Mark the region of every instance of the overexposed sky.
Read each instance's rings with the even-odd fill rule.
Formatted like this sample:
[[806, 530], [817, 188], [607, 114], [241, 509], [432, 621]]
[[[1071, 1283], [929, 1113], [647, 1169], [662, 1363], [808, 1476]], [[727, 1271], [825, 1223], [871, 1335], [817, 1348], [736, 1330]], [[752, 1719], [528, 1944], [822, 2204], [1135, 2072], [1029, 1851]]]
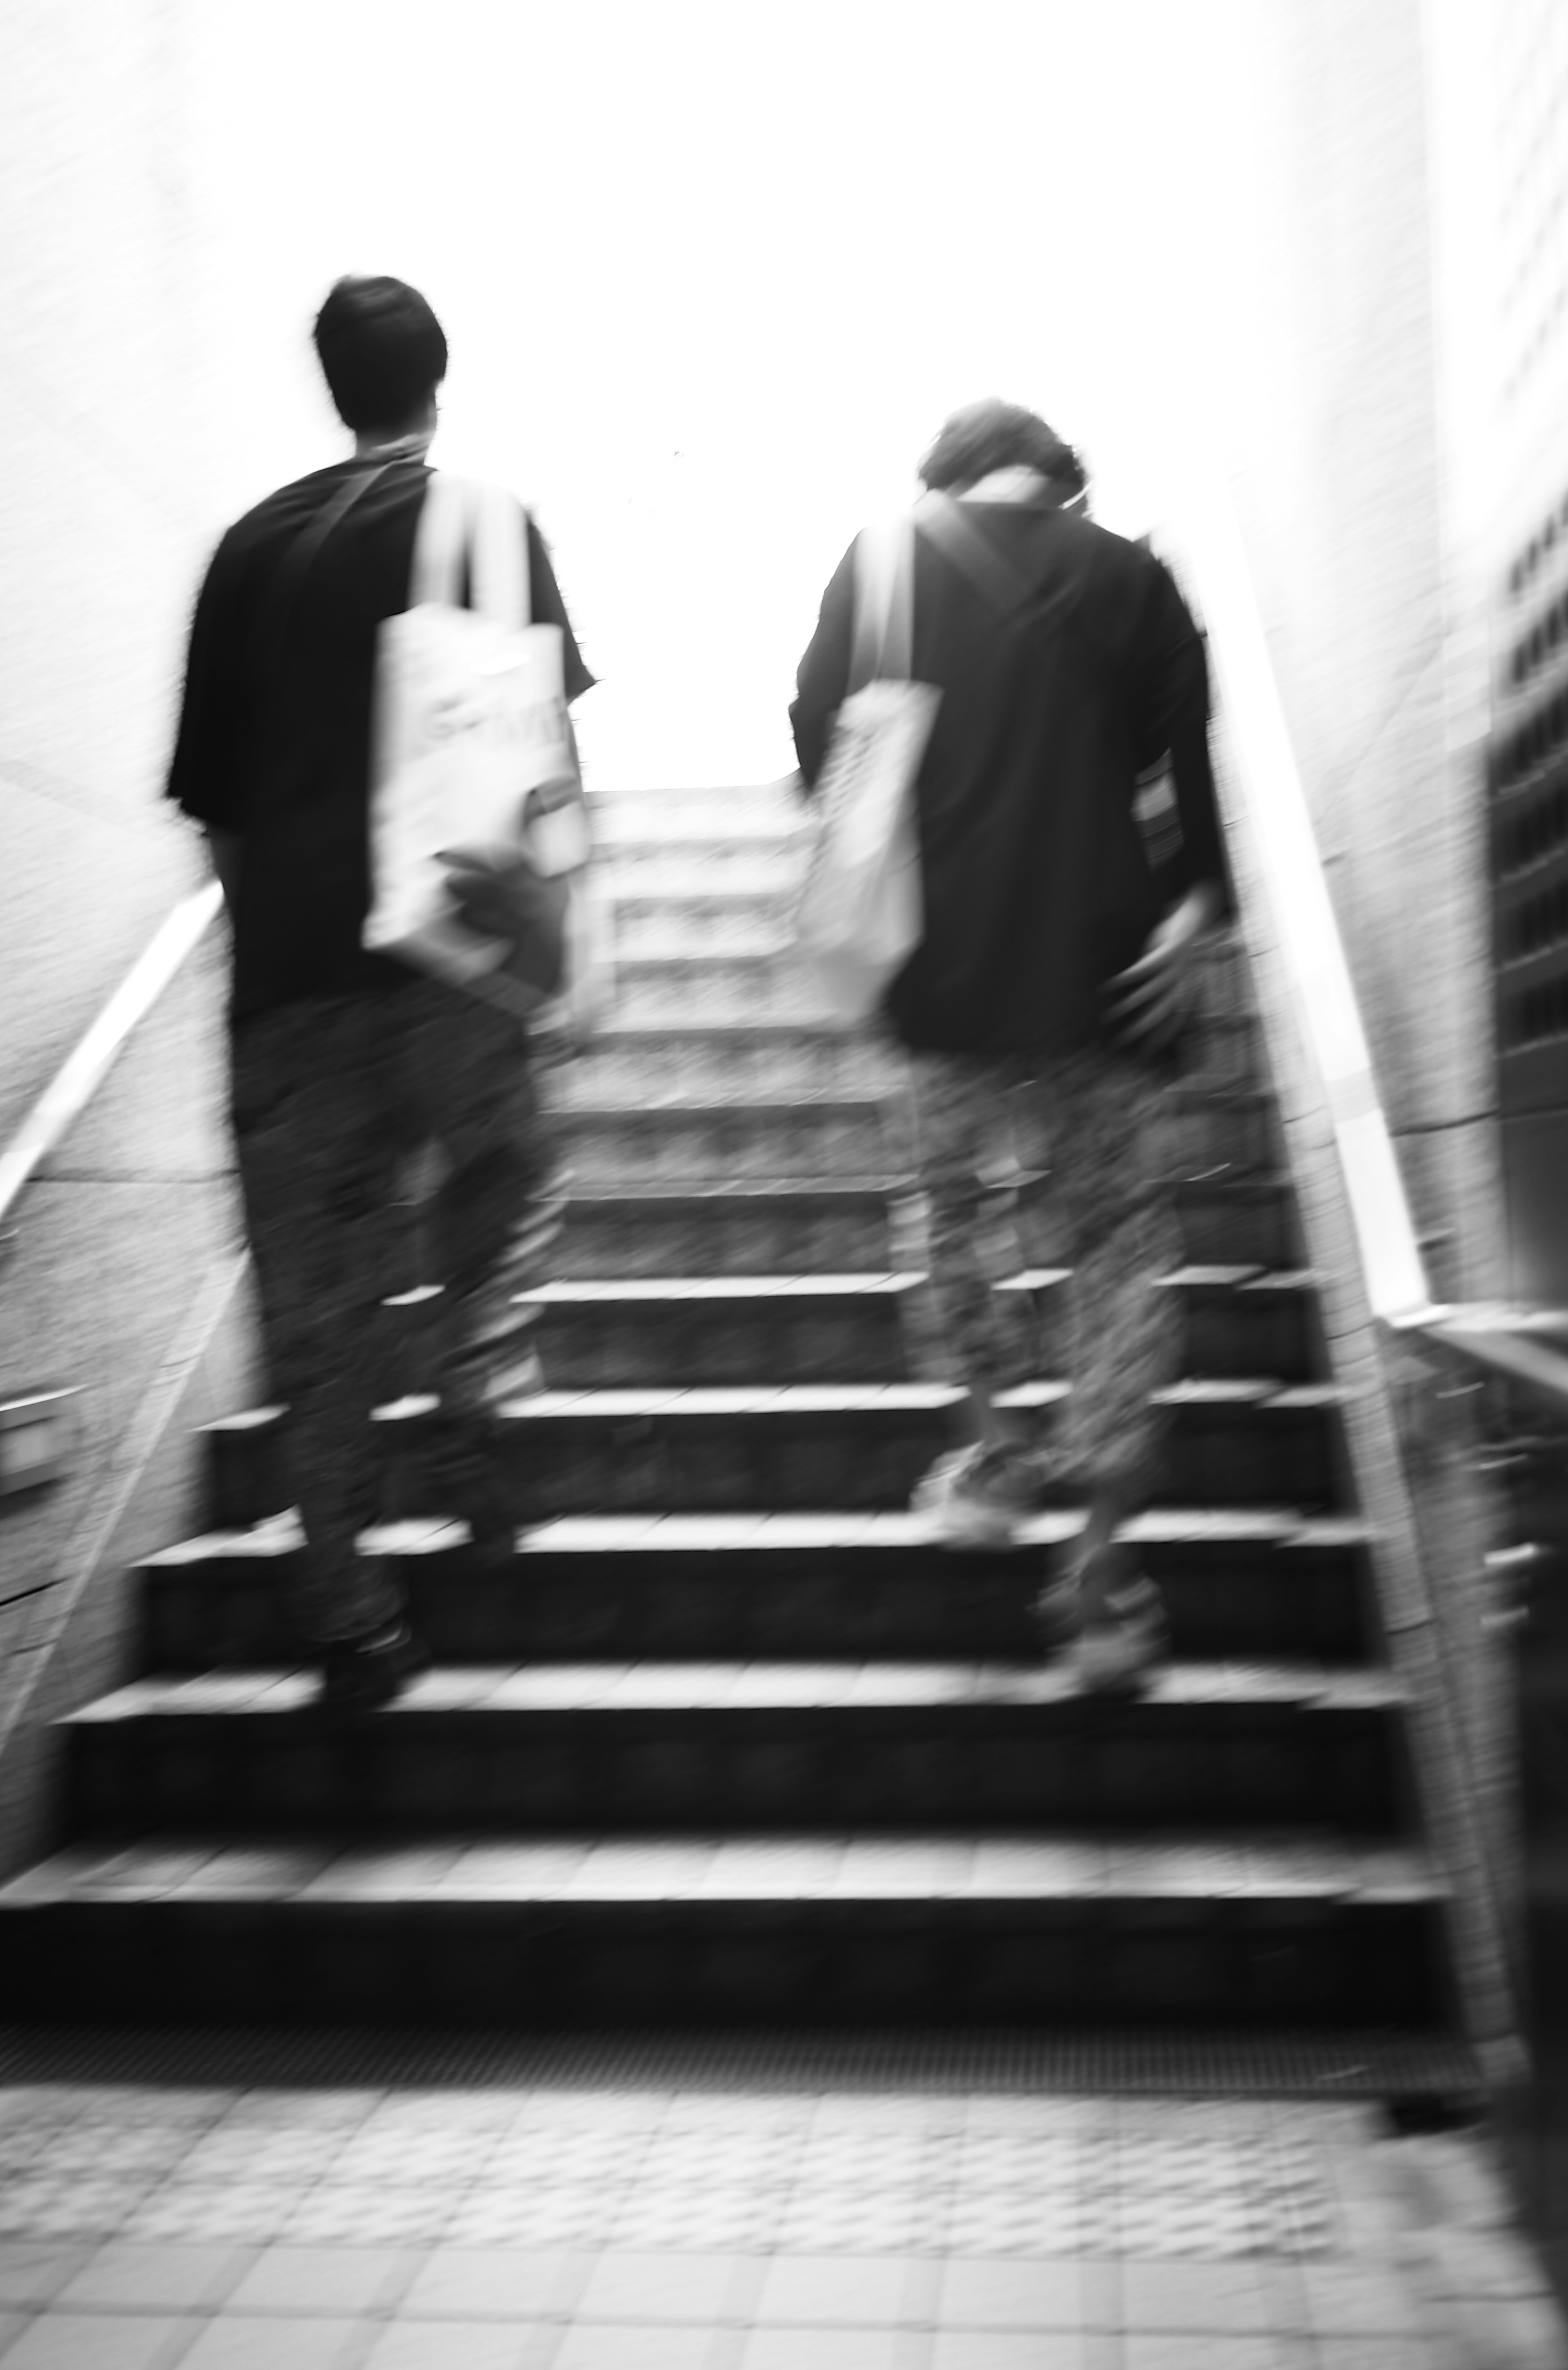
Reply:
[[590, 662], [605, 680], [581, 709], [588, 754], [605, 781], [767, 779], [791, 764], [784, 710], [823, 584], [859, 523], [905, 497], [917, 454], [951, 405], [993, 391], [1032, 403], [1090, 453], [1100, 516], [1135, 532], [1147, 522], [1163, 436], [1203, 391], [1209, 249], [1236, 106], [1226, 68], [1239, 0], [976, 0], [940, 7], [924, 0], [445, 0], [439, 9], [398, 0], [203, 0], [188, 60], [200, 194], [224, 268], [213, 288], [213, 397], [232, 423], [225, 492], [232, 509], [340, 450], [341, 433], [314, 380], [308, 319], [340, 270], [392, 270], [424, 288], [453, 347], [437, 462], [504, 477], [537, 507]]

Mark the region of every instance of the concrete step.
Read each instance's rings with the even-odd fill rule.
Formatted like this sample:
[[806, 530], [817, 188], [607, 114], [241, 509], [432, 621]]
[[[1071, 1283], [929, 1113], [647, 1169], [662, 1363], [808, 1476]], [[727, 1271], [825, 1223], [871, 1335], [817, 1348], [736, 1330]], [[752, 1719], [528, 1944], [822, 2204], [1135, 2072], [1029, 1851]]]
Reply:
[[[946, 1385], [843, 1385], [548, 1391], [507, 1404], [498, 1423], [500, 1451], [518, 1521], [537, 1521], [562, 1514], [903, 1509], [920, 1477], [948, 1444], [947, 1413], [960, 1395]], [[1271, 1377], [1186, 1381], [1157, 1395], [1170, 1416], [1168, 1492], [1173, 1504], [1294, 1505], [1324, 1512], [1338, 1504], [1337, 1426], [1341, 1395], [1332, 1385], [1287, 1385]], [[211, 1461], [213, 1521], [222, 1527], [249, 1527], [292, 1503], [282, 1452], [282, 1409], [248, 1409], [204, 1427]], [[435, 1400], [421, 1397], [377, 1410], [390, 1520], [448, 1512], [425, 1446]], [[1002, 1395], [1002, 1402], [1034, 1413], [1046, 1436], [1068, 1386], [1044, 1381]]]
[[667, 942], [657, 950], [644, 943], [633, 955], [617, 955], [612, 1019], [619, 1024], [633, 1021], [786, 1022], [827, 1028], [834, 1018], [829, 1005], [788, 951], [694, 957], [684, 944]]
[[762, 1181], [776, 1178], [874, 1177], [903, 1166], [896, 1141], [891, 1146], [882, 1104], [873, 1099], [841, 1100], [814, 1097], [750, 1105], [726, 1101], [665, 1103], [646, 1108], [575, 1106], [560, 1113], [558, 1122], [573, 1184], [737, 1179]]
[[830, 1271], [886, 1269], [891, 1265], [889, 1200], [894, 1181], [880, 1175], [870, 1179], [760, 1179], [755, 1182], [687, 1180], [658, 1187], [628, 1179], [610, 1185], [574, 1179], [553, 1259], [558, 1277]]
[[[631, 1024], [602, 1027], [572, 1059], [545, 1075], [548, 1098], [555, 1108], [726, 1099], [767, 1101], [813, 1095], [848, 1099], [901, 1095], [906, 1091], [906, 1065], [901, 1048], [867, 1032], [833, 1033], [786, 1024]], [[1188, 1088], [1222, 1093], [1260, 1087], [1262, 1075], [1256, 1027], [1251, 1019], [1221, 1018], [1194, 1032], [1183, 1052], [1182, 1082]]]
[[594, 811], [594, 826], [597, 862], [617, 867], [628, 857], [643, 857], [686, 865], [725, 856], [790, 861], [798, 878], [810, 832], [801, 814], [781, 803], [751, 803], [725, 811], [717, 802], [694, 800], [658, 811], [628, 799]]
[[[903, 1380], [910, 1375], [926, 1280], [915, 1273], [559, 1281], [520, 1297], [539, 1313], [537, 1341], [548, 1385], [555, 1390], [643, 1384], [740, 1385], [764, 1375], [780, 1382]], [[1315, 1298], [1309, 1275], [1192, 1267], [1162, 1281], [1182, 1304], [1188, 1374], [1221, 1376], [1275, 1375], [1283, 1380], [1307, 1380], [1313, 1375]], [[1043, 1372], [1060, 1370], [1068, 1346], [1069, 1271], [1029, 1270], [1002, 1289], [1027, 1295], [1035, 1310]], [[437, 1377], [428, 1363], [408, 1387], [429, 1387]]]
[[[694, 953], [688, 938], [674, 931], [640, 936], [635, 949], [617, 956], [615, 1022], [775, 1022], [833, 1028], [832, 1008], [807, 977], [781, 933], [774, 932], [752, 951]], [[1236, 1017], [1251, 1012], [1250, 998], [1230, 950], [1221, 947], [1205, 964], [1205, 1004], [1216, 1015]]]
[[[909, 1113], [900, 1099], [867, 1097], [842, 1099], [818, 1096], [743, 1102], [732, 1099], [660, 1101], [650, 1105], [571, 1103], [558, 1111], [556, 1126], [574, 1179], [590, 1183], [619, 1182], [633, 1178], [661, 1183], [686, 1178], [711, 1179], [911, 1175], [915, 1157]], [[1160, 1158], [1165, 1172], [1172, 1178], [1257, 1174], [1274, 1166], [1276, 1131], [1272, 1101], [1257, 1092], [1241, 1091], [1224, 1096], [1175, 1088], [1167, 1100], [1161, 1121]]]
[[[656, 1187], [629, 1179], [612, 1184], [575, 1181], [553, 1258], [558, 1278], [655, 1277], [883, 1270], [895, 1266], [889, 1209], [908, 1192], [907, 1181], [885, 1175], [856, 1179], [686, 1180]], [[1173, 1189], [1189, 1262], [1291, 1269], [1302, 1264], [1300, 1234], [1290, 1188], [1276, 1173], [1239, 1175], [1226, 1169], [1207, 1178], [1177, 1180]]]
[[678, 948], [694, 959], [725, 955], [767, 954], [786, 949], [791, 941], [793, 882], [788, 879], [762, 888], [744, 890], [727, 884], [722, 891], [672, 884], [652, 889], [646, 883], [617, 883], [614, 892], [617, 960], [633, 960], [645, 949], [655, 954]]
[[132, 1834], [194, 1823], [234, 1833], [424, 1835], [437, 1830], [521, 1833], [564, 1826], [592, 1832], [1014, 1825], [1059, 1821], [1126, 1835], [1235, 1821], [1242, 1807], [1250, 1828], [1315, 1822], [1360, 1835], [1396, 1839], [1401, 1784], [1397, 1687], [1385, 1672], [1316, 1663], [1170, 1663], [1135, 1701], [1084, 1697], [1062, 1666], [982, 1662], [675, 1663], [650, 1662], [436, 1667], [386, 1711], [346, 1720], [319, 1710], [314, 1674], [279, 1670], [143, 1679], [63, 1721], [68, 1835]]
[[[1013, 1552], [955, 1551], [932, 1545], [925, 1519], [905, 1513], [560, 1518], [521, 1533], [513, 1570], [497, 1577], [473, 1569], [464, 1524], [435, 1517], [365, 1533], [362, 1551], [394, 1559], [409, 1597], [413, 1621], [439, 1661], [462, 1663], [533, 1659], [983, 1655], [1026, 1660], [1039, 1651], [1028, 1611], [1052, 1556], [1078, 1534], [1081, 1508], [1040, 1514]], [[1291, 1509], [1186, 1511], [1162, 1506], [1139, 1516], [1126, 1533], [1165, 1597], [1176, 1659], [1307, 1657], [1353, 1664], [1366, 1651], [1364, 1525], [1344, 1518], [1309, 1518]], [[152, 1670], [190, 1672], [273, 1664], [291, 1653], [282, 1588], [301, 1535], [288, 1516], [251, 1530], [209, 1533], [147, 1558], [136, 1570], [144, 1655]]]
[[697, 786], [601, 791], [591, 788], [587, 794], [596, 838], [602, 845], [624, 835], [657, 835], [673, 828], [695, 829], [721, 842], [741, 840], [766, 817], [799, 827], [810, 813], [809, 802], [801, 797], [793, 774], [767, 782], [719, 787]]
[[72, 1847], [0, 1893], [0, 2015], [124, 2021], [402, 2024], [1129, 2024], [1426, 2028], [1439, 2016], [1439, 1886], [1422, 1852], [1309, 1832], [1212, 1832], [1130, 1842], [1072, 1825], [1018, 1834], [702, 1835], [635, 1841], [570, 1833], [481, 1841], [462, 1831], [401, 1845], [327, 1831], [309, 1842], [185, 1833]]

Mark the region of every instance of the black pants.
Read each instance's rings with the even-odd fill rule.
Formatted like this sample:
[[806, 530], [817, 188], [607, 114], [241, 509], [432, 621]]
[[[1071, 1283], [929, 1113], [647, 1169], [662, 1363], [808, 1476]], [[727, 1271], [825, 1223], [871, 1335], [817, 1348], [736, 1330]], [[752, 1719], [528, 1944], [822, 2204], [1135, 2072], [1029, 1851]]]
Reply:
[[396, 1616], [401, 1600], [387, 1568], [355, 1553], [358, 1532], [383, 1514], [370, 1410], [397, 1393], [398, 1318], [382, 1303], [421, 1283], [441, 1284], [431, 1386], [440, 1390], [445, 1422], [481, 1432], [488, 1410], [537, 1374], [527, 1333], [530, 1314], [513, 1296], [539, 1280], [559, 1221], [559, 1179], [531, 1079], [525, 1031], [518, 1021], [442, 984], [412, 976], [386, 993], [300, 1000], [237, 1024], [232, 1042], [232, 1113], [273, 1389], [289, 1406], [287, 1455], [307, 1543], [291, 1608], [301, 1636], [318, 1642], [358, 1637]]

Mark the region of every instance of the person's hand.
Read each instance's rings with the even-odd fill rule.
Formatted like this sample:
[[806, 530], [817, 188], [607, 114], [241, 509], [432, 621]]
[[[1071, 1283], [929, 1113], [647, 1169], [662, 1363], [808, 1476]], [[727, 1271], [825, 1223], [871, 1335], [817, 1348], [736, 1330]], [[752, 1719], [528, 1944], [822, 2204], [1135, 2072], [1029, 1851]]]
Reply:
[[1113, 1034], [1124, 1044], [1143, 1051], [1157, 1051], [1171, 1043], [1190, 1017], [1195, 1001], [1197, 976], [1196, 949], [1216, 912], [1218, 899], [1211, 884], [1200, 883], [1166, 915], [1152, 933], [1139, 960], [1106, 983], [1106, 1014]]
[[480, 938], [503, 943], [508, 950], [502, 966], [511, 975], [547, 996], [559, 986], [563, 964], [565, 916], [570, 892], [566, 879], [543, 877], [526, 857], [512, 850], [493, 857], [474, 849], [455, 849], [442, 852], [449, 897], [463, 926]]

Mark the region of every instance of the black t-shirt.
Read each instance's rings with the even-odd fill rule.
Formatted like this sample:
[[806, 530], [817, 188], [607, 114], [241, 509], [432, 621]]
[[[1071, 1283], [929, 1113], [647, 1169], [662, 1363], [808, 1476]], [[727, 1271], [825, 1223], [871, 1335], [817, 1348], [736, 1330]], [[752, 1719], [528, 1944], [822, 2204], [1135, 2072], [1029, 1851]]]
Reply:
[[[375, 461], [353, 459], [317, 472], [277, 491], [232, 526], [219, 544], [195, 606], [180, 722], [166, 792], [197, 821], [243, 834], [244, 848], [235, 908], [232, 1016], [236, 1020], [302, 996], [386, 988], [410, 976], [400, 963], [363, 950], [359, 938], [370, 900], [368, 831], [369, 744], [376, 634], [381, 620], [406, 608], [413, 542], [429, 470], [421, 462], [398, 461], [382, 470], [301, 568], [288, 566], [289, 550], [355, 474], [374, 470]], [[530, 518], [526, 525], [532, 620], [562, 627], [565, 694], [571, 700], [594, 682], [578, 650], [543, 540]]]
[[[977, 502], [965, 506], [1033, 596], [1006, 617], [929, 537], [916, 536], [912, 677], [942, 691], [917, 791], [925, 911], [923, 940], [887, 994], [886, 1009], [905, 1043], [949, 1051], [1068, 1050], [1101, 1041], [1104, 983], [1137, 958], [1160, 915], [1198, 880], [1215, 880], [1228, 898], [1228, 876], [1207, 742], [1207, 678], [1204, 644], [1168, 570], [1143, 547], [1046, 502]], [[827, 587], [816, 632], [801, 662], [791, 716], [804, 783], [814, 786], [848, 674], [854, 601], [853, 546]], [[1182, 838], [1170, 863], [1153, 869], [1134, 811], [1139, 773], [1169, 756]]]

